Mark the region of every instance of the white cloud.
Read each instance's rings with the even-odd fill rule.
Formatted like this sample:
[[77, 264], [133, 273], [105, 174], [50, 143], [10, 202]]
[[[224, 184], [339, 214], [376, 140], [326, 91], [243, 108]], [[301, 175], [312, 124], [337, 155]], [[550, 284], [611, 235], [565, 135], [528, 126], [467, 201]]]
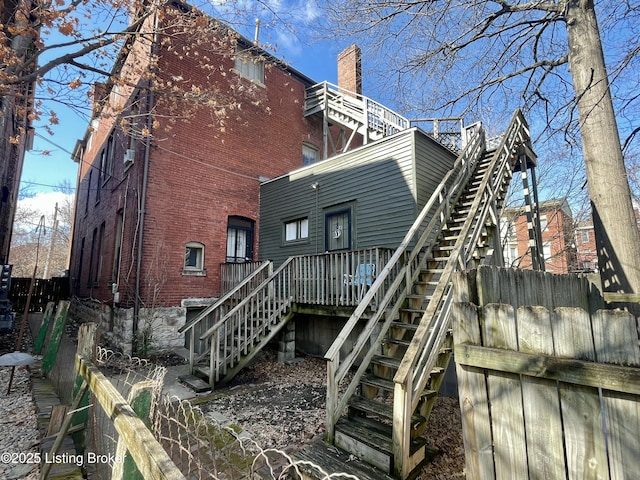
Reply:
[[38, 212], [47, 216], [53, 216], [56, 202], [60, 208], [66, 201], [73, 201], [73, 195], [69, 195], [61, 192], [39, 192], [34, 197], [22, 199], [18, 202], [19, 208], [21, 207]]

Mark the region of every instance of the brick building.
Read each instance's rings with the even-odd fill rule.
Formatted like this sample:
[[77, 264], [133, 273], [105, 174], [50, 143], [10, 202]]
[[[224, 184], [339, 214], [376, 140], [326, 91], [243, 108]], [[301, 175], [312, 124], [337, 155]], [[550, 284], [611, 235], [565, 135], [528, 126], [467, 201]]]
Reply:
[[[35, 82], [26, 84], [0, 85], [0, 251], [0, 261], [2, 265], [8, 262], [13, 222], [17, 205], [20, 181], [25, 153], [29, 149], [33, 139], [32, 117]], [[0, 1], [0, 25], [3, 35], [3, 75], [8, 78], [14, 73], [14, 69], [21, 67], [33, 44], [32, 29], [26, 31], [16, 28], [17, 12], [21, 9], [28, 13], [31, 3], [27, 2], [16, 3], [8, 1]], [[29, 18], [27, 14], [24, 18]]]
[[[593, 221], [590, 217], [588, 220], [582, 221], [577, 223], [575, 231], [575, 240], [577, 259], [577, 271], [590, 272], [598, 272], [599, 269], [598, 264], [597, 251]], [[640, 209], [634, 209], [636, 221], [636, 226], [640, 232]]]
[[[99, 321], [114, 344], [125, 347], [137, 341], [149, 341], [157, 347], [181, 346], [185, 339], [176, 331], [193, 315], [221, 295], [221, 264], [257, 260], [259, 217], [259, 183], [328, 156], [322, 116], [304, 116], [305, 90], [315, 82], [210, 18], [191, 14], [183, 4], [174, 3], [161, 18], [173, 35], [150, 35], [155, 18], [149, 18], [140, 28], [142, 34], [125, 46], [107, 85], [95, 85], [93, 119], [83, 139], [77, 143], [73, 158], [80, 163], [70, 267], [71, 283], [79, 315]], [[208, 24], [208, 37], [195, 39], [190, 28], [177, 27], [188, 16], [201, 33]], [[349, 54], [350, 65], [357, 65]]]
[[[555, 199], [539, 203], [540, 225], [545, 266], [545, 271], [552, 273], [567, 273], [575, 271], [578, 265], [574, 240], [574, 223], [570, 207], [566, 199]], [[501, 235], [503, 246], [504, 261], [506, 266], [527, 269], [532, 268], [529, 232], [526, 213], [521, 209], [505, 209], [501, 219]]]

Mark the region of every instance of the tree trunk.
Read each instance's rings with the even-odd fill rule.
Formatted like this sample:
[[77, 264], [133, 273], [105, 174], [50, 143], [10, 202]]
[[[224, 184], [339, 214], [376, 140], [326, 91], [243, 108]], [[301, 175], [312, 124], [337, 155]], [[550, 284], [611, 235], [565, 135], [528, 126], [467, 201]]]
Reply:
[[592, 0], [568, 0], [566, 13], [569, 45], [569, 65], [578, 102], [578, 110], [588, 186], [592, 209], [599, 267], [604, 291], [611, 292], [640, 293], [640, 238], [636, 224], [628, 181], [610, 92], [597, 20]]

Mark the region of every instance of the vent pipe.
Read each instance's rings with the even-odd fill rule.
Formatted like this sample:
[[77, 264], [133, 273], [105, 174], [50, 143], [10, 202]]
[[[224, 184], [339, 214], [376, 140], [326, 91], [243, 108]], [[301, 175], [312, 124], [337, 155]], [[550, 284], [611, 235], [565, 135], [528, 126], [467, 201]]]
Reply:
[[259, 40], [260, 27], [261, 23], [260, 19], [256, 19], [255, 22], [255, 29], [254, 40], [253, 42], [255, 46], [258, 46]]

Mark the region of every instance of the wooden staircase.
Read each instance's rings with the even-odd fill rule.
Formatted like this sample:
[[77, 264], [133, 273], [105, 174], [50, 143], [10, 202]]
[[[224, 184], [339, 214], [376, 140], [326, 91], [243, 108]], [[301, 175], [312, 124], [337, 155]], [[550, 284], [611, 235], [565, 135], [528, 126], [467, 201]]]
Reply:
[[205, 378], [211, 386], [222, 386], [231, 380], [266, 345], [279, 333], [293, 315], [290, 308], [292, 303], [289, 266], [291, 258], [274, 272], [271, 261], [265, 262], [233, 289], [181, 328], [180, 332], [188, 334], [190, 356], [189, 361], [192, 374]]
[[350, 137], [342, 141], [342, 148], [338, 148], [334, 145], [334, 153], [344, 152], [348, 150], [356, 134], [361, 134], [364, 144], [399, 132], [410, 127], [410, 121], [399, 114], [376, 102], [360, 94], [350, 92], [327, 82], [323, 82], [306, 89], [304, 115], [308, 116], [322, 113], [329, 124], [339, 126], [350, 130]]
[[[326, 355], [328, 366], [327, 419], [327, 441], [371, 464], [385, 473], [401, 479], [409, 478], [425, 459], [427, 423], [451, 356], [453, 343], [449, 319], [452, 274], [457, 270], [473, 267], [493, 254], [491, 241], [497, 237], [499, 215], [515, 164], [522, 159], [520, 146], [529, 144], [528, 128], [520, 112], [516, 113], [497, 150], [487, 151], [483, 131], [479, 129], [425, 207], [399, 248], [380, 274]], [[364, 322], [361, 316], [370, 300], [375, 298], [377, 287], [393, 278], [393, 285], [378, 302], [378, 312], [368, 320], [352, 349], [348, 349], [346, 341], [356, 325]], [[353, 380], [342, 382], [354, 368]]]

